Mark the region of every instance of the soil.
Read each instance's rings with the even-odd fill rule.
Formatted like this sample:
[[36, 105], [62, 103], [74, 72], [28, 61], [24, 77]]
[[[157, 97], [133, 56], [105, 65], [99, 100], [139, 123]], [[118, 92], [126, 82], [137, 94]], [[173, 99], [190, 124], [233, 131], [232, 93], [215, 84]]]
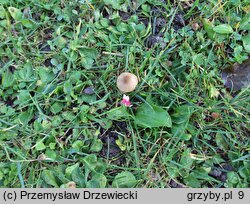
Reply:
[[[152, 7], [151, 12], [152, 16], [155, 16], [156, 20], [152, 19], [151, 22], [152, 29], [152, 33], [145, 41], [145, 45], [147, 48], [151, 48], [159, 44], [162, 49], [165, 48], [166, 44], [163, 37], [164, 34], [162, 29], [164, 28], [166, 24], [169, 19], [166, 19], [163, 14], [166, 12], [164, 8]], [[141, 11], [140, 7], [136, 12], [130, 11], [132, 10], [128, 8], [127, 12], [122, 11], [118, 11], [120, 16], [123, 21], [126, 21], [133, 15], [138, 13], [139, 19], [138, 18], [139, 23], [142, 23], [147, 27], [151, 20], [146, 17], [140, 15]], [[184, 19], [184, 14], [185, 10], [189, 9], [190, 6], [186, 6], [184, 3], [182, 7], [183, 11], [179, 11], [175, 16], [173, 22], [174, 27], [175, 31], [176, 31], [182, 28], [188, 24], [190, 20], [186, 21]], [[104, 9], [102, 13], [104, 18], [108, 18], [110, 17], [107, 11]], [[178, 7], [177, 3], [175, 6], [175, 1], [173, 1], [174, 6]], [[161, 1], [164, 3], [167, 1]]]
[[[47, 42], [52, 39], [53, 30], [51, 29], [45, 29], [47, 30], [43, 30], [41, 33], [43, 41], [42, 41], [40, 45], [39, 43], [38, 49], [42, 52], [50, 52], [51, 50], [49, 44]], [[51, 59], [50, 58], [46, 59], [45, 58], [44, 64], [43, 62], [44, 66], [49, 67], [53, 66], [52, 65], [50, 61]]]
[[44, 66], [48, 67], [52, 67], [53, 66], [51, 62], [51, 58], [49, 58], [45, 60], [43, 64], [44, 64]]
[[174, 18], [173, 22], [174, 24], [174, 28], [176, 31], [184, 27], [186, 24], [182, 13], [177, 13]]
[[221, 75], [224, 82], [225, 87], [229, 89], [229, 90], [238, 91], [242, 88], [247, 87], [249, 84], [250, 86], [250, 59], [249, 59], [240, 64], [235, 64], [223, 70]]
[[50, 52], [51, 51], [50, 46], [46, 43], [39, 45], [39, 47], [38, 47], [40, 51], [45, 52]]
[[117, 165], [121, 165], [125, 163], [125, 157], [123, 154], [123, 153], [119, 147], [116, 143], [116, 141], [118, 138], [118, 134], [117, 132], [127, 135], [128, 133], [127, 125], [126, 122], [115, 122], [117, 123], [113, 123], [112, 127], [110, 129], [106, 130], [102, 128], [101, 129], [101, 134], [99, 138], [101, 139], [103, 143], [103, 147], [99, 155], [104, 158], [106, 159], [110, 159], [112, 163], [116, 164]]
[[223, 167], [217, 167], [211, 170], [211, 173], [210, 171], [209, 175], [218, 180], [219, 180], [224, 183], [225, 181], [226, 183], [227, 177], [227, 172], [234, 171], [234, 169], [230, 164], [226, 163], [221, 166]]
[[128, 12], [120, 11], [119, 10], [119, 15], [123, 21], [125, 21], [129, 19], [131, 15], [129, 12], [128, 10]]
[[184, 188], [184, 185], [181, 184], [176, 182], [175, 180], [171, 179], [169, 183], [169, 186], [172, 188]]
[[3, 99], [3, 101], [7, 106], [14, 107], [14, 101], [16, 100], [16, 96], [13, 100], [10, 96], [7, 98], [8, 99], [4, 101]]
[[9, 67], [9, 71], [12, 73], [14, 73], [15, 69], [16, 70], [15, 66], [10, 65]]

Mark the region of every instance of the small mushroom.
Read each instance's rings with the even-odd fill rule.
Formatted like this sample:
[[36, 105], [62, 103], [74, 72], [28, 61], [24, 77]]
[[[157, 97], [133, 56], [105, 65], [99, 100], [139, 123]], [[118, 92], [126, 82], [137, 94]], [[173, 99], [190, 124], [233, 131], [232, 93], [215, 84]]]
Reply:
[[76, 183], [72, 181], [71, 181], [66, 184], [67, 188], [76, 188]]
[[117, 79], [117, 86], [120, 91], [124, 93], [131, 92], [135, 89], [138, 83], [138, 79], [136, 75], [135, 75], [131, 73], [125, 72], [121, 74], [120, 74]]

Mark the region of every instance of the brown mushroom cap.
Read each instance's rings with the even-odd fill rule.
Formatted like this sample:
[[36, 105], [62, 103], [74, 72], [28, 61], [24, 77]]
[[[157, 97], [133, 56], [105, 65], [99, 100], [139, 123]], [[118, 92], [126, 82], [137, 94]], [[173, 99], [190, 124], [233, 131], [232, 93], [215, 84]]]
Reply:
[[117, 79], [117, 86], [120, 91], [124, 93], [128, 92], [132, 92], [136, 87], [138, 83], [138, 81], [137, 76], [131, 73], [125, 72], [121, 74], [120, 74]]

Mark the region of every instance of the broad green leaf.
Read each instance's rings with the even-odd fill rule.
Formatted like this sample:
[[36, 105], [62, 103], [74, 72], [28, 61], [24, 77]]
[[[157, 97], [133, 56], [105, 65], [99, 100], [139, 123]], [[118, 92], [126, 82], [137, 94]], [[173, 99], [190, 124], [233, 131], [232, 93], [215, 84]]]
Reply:
[[6, 71], [2, 74], [2, 84], [4, 88], [7, 88], [13, 85], [14, 81], [14, 77], [12, 73], [8, 70]]
[[0, 171], [0, 180], [2, 180], [4, 176], [4, 175], [2, 171]]
[[89, 188], [105, 188], [107, 183], [107, 178], [102, 174], [95, 174], [89, 182], [88, 180], [86, 187]]
[[81, 188], [86, 187], [85, 184], [85, 177], [82, 170], [81, 171], [80, 167], [76, 168], [72, 173], [72, 178], [75, 183]]
[[185, 150], [182, 154], [180, 161], [180, 163], [186, 171], [190, 171], [191, 169], [192, 164], [193, 166], [194, 159], [191, 158], [190, 153], [191, 155], [191, 151], [189, 148]]
[[71, 121], [75, 119], [76, 117], [73, 112], [68, 111], [64, 111], [62, 114], [63, 119], [68, 120], [66, 121]]
[[107, 118], [103, 118], [97, 121], [100, 125], [102, 128], [107, 129], [111, 128], [112, 124], [112, 120], [111, 120]]
[[117, 1], [111, 0], [104, 0], [104, 3], [107, 5], [111, 5], [113, 9], [118, 9], [122, 6], [120, 5], [125, 1], [121, 0], [115, 0]]
[[27, 19], [22, 19], [21, 22], [24, 27], [28, 28], [32, 28], [34, 25], [34, 24], [31, 20]]
[[64, 120], [60, 117], [62, 116], [56, 115], [52, 118], [51, 122], [52, 126], [56, 127], [60, 125], [62, 122]]
[[18, 134], [16, 132], [8, 131], [4, 131], [0, 129], [0, 141], [6, 140], [10, 140], [17, 137]]
[[18, 21], [22, 20], [22, 15], [23, 15], [21, 11], [18, 9], [14, 7], [8, 7], [8, 10], [13, 19], [16, 19], [14, 20]]
[[248, 59], [248, 56], [243, 54], [243, 46], [242, 46], [238, 44], [234, 47], [234, 57], [237, 62], [241, 64], [242, 62], [243, 64], [243, 61]]
[[96, 141], [95, 139], [91, 146], [90, 151], [97, 152], [101, 151], [103, 144], [101, 140], [100, 139], [96, 139]]
[[146, 127], [152, 128], [153, 127], [163, 127], [161, 126], [171, 127], [172, 125], [171, 117], [169, 115], [167, 111], [162, 108], [152, 104], [150, 105], [149, 105], [145, 103], [138, 108], [136, 113], [135, 120], [136, 123], [141, 126]]
[[71, 178], [71, 175], [74, 170], [75, 170], [79, 167], [79, 163], [77, 163], [73, 165], [66, 168], [65, 173], [65, 174], [67, 178]]
[[220, 93], [214, 85], [210, 84], [208, 88], [209, 93], [209, 97], [212, 98], [217, 98], [218, 97]]
[[188, 187], [196, 188], [200, 188], [201, 186], [201, 181], [200, 181], [192, 174], [191, 174], [183, 180], [185, 181], [185, 182]]
[[222, 157], [218, 154], [217, 154], [213, 156], [212, 160], [214, 164], [219, 164], [225, 162], [225, 160], [221, 158]]
[[[53, 161], [55, 160], [57, 156], [56, 152], [51, 149], [47, 148], [49, 149], [46, 149], [45, 155], [47, 156], [45, 157]], [[50, 143], [50, 147], [51, 145], [53, 143]]]
[[126, 145], [124, 145], [118, 138], [116, 141], [117, 146], [123, 151], [127, 150], [126, 149]]
[[192, 135], [190, 134], [185, 133], [181, 135], [180, 138], [182, 140], [187, 141], [191, 139], [192, 137]]
[[45, 119], [43, 120], [41, 126], [42, 124], [43, 129], [47, 129], [51, 127], [51, 121]]
[[79, 49], [79, 51], [80, 55], [88, 58], [95, 59], [97, 57], [98, 53], [96, 49], [92, 48], [83, 48]]
[[107, 166], [106, 161], [105, 163], [102, 159], [98, 159], [96, 165], [95, 169], [96, 173], [103, 174], [106, 170]]
[[81, 62], [83, 67], [85, 67], [87, 69], [91, 69], [94, 62], [94, 59], [92, 58], [86, 57], [82, 57]]
[[170, 163], [167, 167], [167, 171], [169, 176], [171, 177], [169, 178], [176, 178], [179, 174], [179, 169], [174, 165]]
[[81, 105], [80, 110], [82, 114], [86, 115], [90, 109], [90, 106], [86, 105]]
[[136, 185], [137, 181], [135, 177], [132, 173], [127, 171], [124, 171], [122, 172], [115, 176], [115, 177], [112, 183], [112, 187], [115, 188], [132, 188]]
[[49, 144], [50, 149], [55, 150], [56, 146], [57, 143], [52, 142], [50, 143]]
[[174, 123], [179, 124], [186, 123], [189, 119], [192, 113], [192, 107], [191, 107], [187, 105], [184, 105], [180, 106], [174, 109], [175, 113], [171, 115], [172, 121]]
[[249, 54], [250, 52], [250, 34], [246, 35], [242, 37], [243, 45], [245, 49]]
[[239, 178], [237, 174], [238, 173], [232, 172], [228, 172], [227, 175], [227, 181], [228, 181], [233, 184], [237, 184], [239, 182]]
[[64, 83], [64, 89], [63, 87], [64, 90], [65, 95], [66, 94], [70, 94], [73, 89], [73, 86], [69, 80]]
[[144, 4], [141, 6], [143, 11], [147, 13], [149, 13], [151, 9], [151, 7], [149, 5], [145, 4]]
[[21, 69], [17, 71], [18, 75], [18, 78], [21, 78], [23, 80], [30, 80], [32, 76], [34, 73], [32, 66], [33, 65], [29, 62], [25, 64], [24, 65]]
[[212, 29], [217, 33], [222, 34], [228, 34], [233, 33], [233, 30], [231, 26], [227, 24], [222, 24], [220, 25], [216, 26]]
[[45, 182], [50, 185], [55, 187], [59, 187], [56, 181], [56, 178], [53, 172], [49, 170], [44, 170], [42, 173], [42, 177]]
[[38, 69], [37, 67], [41, 81], [45, 83], [48, 82], [49, 82], [53, 80], [55, 75], [54, 74], [51, 69], [42, 67], [38, 67]]
[[239, 30], [250, 30], [250, 12], [246, 14], [242, 19], [240, 23]]
[[249, 168], [248, 168], [245, 166], [241, 167], [240, 167], [239, 171], [239, 175], [243, 178], [248, 179], [250, 182], [250, 173]]
[[187, 183], [187, 185], [190, 187], [197, 188], [201, 186], [205, 179], [206, 180], [209, 182], [212, 182], [217, 181], [217, 180], [207, 174], [211, 171], [211, 168], [207, 167], [208, 168], [202, 167], [200, 168], [196, 168], [190, 173], [188, 177], [183, 180]]
[[5, 28], [9, 26], [9, 21], [5, 19], [4, 20], [0, 20], [0, 29], [3, 30], [1, 27]]
[[128, 25], [125, 23], [122, 22], [118, 24], [116, 28], [118, 31], [123, 32], [127, 32], [128, 30]]
[[207, 174], [210, 172], [211, 172], [211, 167], [196, 167], [192, 172], [191, 174], [195, 174], [193, 175], [198, 179], [206, 180], [209, 181], [213, 180], [214, 182], [214, 178], [213, 178]]
[[6, 13], [4, 7], [0, 5], [0, 19], [4, 19], [6, 17]]
[[102, 18], [100, 21], [100, 23], [104, 28], [108, 28], [110, 23], [109, 19], [105, 18]]
[[57, 165], [59, 166], [54, 166], [53, 170], [53, 174], [55, 175], [57, 183], [59, 184], [60, 183], [67, 183], [69, 180], [66, 178], [65, 173], [65, 166], [63, 165]]
[[81, 72], [79, 71], [75, 71], [70, 75], [69, 79], [72, 84], [74, 84], [78, 82], [79, 81], [80, 81], [81, 76]]
[[56, 102], [50, 107], [52, 108], [50, 108], [52, 113], [56, 114], [60, 112], [63, 108], [64, 107], [63, 103]]
[[97, 156], [94, 154], [90, 154], [92, 155], [85, 156], [83, 159], [83, 160], [85, 164], [90, 170], [95, 171], [95, 170], [97, 163]]
[[142, 23], [141, 23], [137, 25], [136, 24], [135, 29], [138, 33], [139, 32], [145, 31], [146, 28], [144, 24]]
[[221, 149], [225, 151], [228, 149], [228, 145], [226, 141], [226, 140], [221, 133], [217, 133], [215, 139], [216, 143], [220, 149]]
[[119, 106], [121, 107], [114, 108], [108, 111], [107, 114], [107, 118], [113, 120], [119, 120], [119, 119], [127, 117], [129, 115], [125, 107], [123, 106]]
[[80, 140], [76, 140], [72, 145], [72, 149], [73, 147], [76, 151], [80, 151], [81, 149], [84, 145], [84, 141]]
[[6, 5], [9, 4], [9, 0], [0, 0], [0, 4], [2, 5]]
[[65, 38], [61, 36], [60, 36], [56, 38], [54, 42], [55, 43], [53, 44], [59, 48], [64, 48], [67, 42], [66, 38]]
[[25, 124], [29, 124], [28, 123], [33, 117], [33, 111], [34, 110], [30, 109], [29, 110], [22, 112], [18, 117], [21, 123], [27, 125]]
[[202, 21], [204, 28], [207, 33], [209, 38], [213, 40], [215, 35], [215, 31], [213, 30], [214, 26], [208, 19], [202, 19]]
[[35, 148], [38, 152], [39, 151], [46, 149], [46, 147], [43, 142], [44, 141], [38, 141], [35, 146]]
[[80, 97], [80, 101], [81, 100], [84, 102], [88, 103], [92, 103], [96, 101], [96, 95], [92, 94], [94, 95], [90, 95], [84, 94]]
[[183, 136], [185, 133], [186, 127], [186, 123], [183, 123], [179, 124], [173, 124], [172, 127], [171, 131], [174, 137], [177, 137], [183, 140], [184, 139]]
[[206, 61], [206, 57], [202, 54], [200, 53], [193, 56], [193, 62], [199, 66], [204, 65]]

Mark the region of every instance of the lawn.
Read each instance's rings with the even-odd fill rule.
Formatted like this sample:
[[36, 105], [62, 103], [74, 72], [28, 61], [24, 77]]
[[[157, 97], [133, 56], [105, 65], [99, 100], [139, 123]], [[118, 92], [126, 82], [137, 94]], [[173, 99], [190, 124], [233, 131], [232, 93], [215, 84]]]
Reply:
[[[243, 83], [245, 77], [250, 75], [249, 57], [250, 51], [250, 0], [181, 0], [116, 0], [0, 0], [0, 187], [25, 187], [29, 188], [44, 187], [144, 187], [148, 188], [191, 187], [248, 187], [250, 183], [250, 86], [239, 86], [237, 90], [226, 86], [221, 73], [235, 63], [242, 64], [243, 68], [240, 77], [234, 79]], [[122, 104], [123, 94], [117, 87], [117, 77], [124, 72], [130, 72], [137, 76], [138, 84], [135, 90], [127, 93], [132, 106]]]

